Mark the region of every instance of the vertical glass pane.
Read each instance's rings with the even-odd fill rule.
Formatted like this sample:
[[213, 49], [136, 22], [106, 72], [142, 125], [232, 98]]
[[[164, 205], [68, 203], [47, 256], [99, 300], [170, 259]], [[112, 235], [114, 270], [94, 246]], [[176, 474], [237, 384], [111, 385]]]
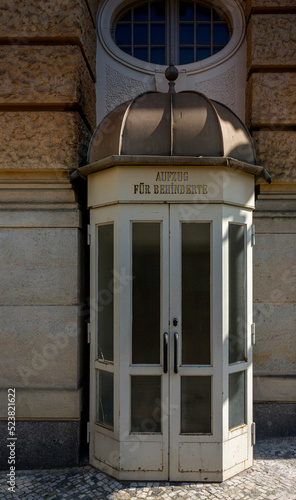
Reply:
[[164, 21], [165, 19], [165, 1], [158, 1], [154, 2], [151, 2], [150, 7], [150, 20], [153, 21]]
[[117, 45], [127, 45], [131, 44], [131, 24], [119, 24], [116, 26], [115, 37], [115, 41]]
[[123, 22], [126, 21], [131, 21], [131, 10], [128, 10], [126, 13], [121, 16], [119, 21]]
[[211, 433], [211, 376], [181, 376], [181, 433]]
[[148, 3], [146, 3], [136, 8], [134, 8], [134, 20], [135, 22], [140, 21], [147, 21], [148, 19]]
[[160, 23], [158, 24], [151, 24], [150, 29], [150, 41], [151, 45], [165, 45], [165, 24]]
[[220, 13], [213, 9], [213, 20], [216, 21], [224, 21], [224, 19], [222, 15]]
[[114, 281], [113, 270], [114, 266], [113, 259], [113, 224], [98, 226], [98, 295], [97, 299], [98, 309], [98, 358], [104, 360], [113, 361], [113, 279]]
[[244, 371], [240, 372], [237, 372], [229, 375], [229, 429], [242, 425], [246, 423], [245, 414], [245, 372]]
[[194, 61], [194, 48], [184, 47], [180, 47], [179, 52], [179, 63], [180, 65], [184, 64], [191, 63]]
[[188, 44], [193, 45], [194, 43], [194, 25], [192, 24], [180, 24], [179, 29], [179, 43], [182, 44]]
[[135, 57], [141, 60], [148, 61], [148, 47], [138, 48], [140, 47], [135, 47], [134, 50], [134, 57]]
[[133, 280], [132, 284], [133, 288], [132, 295], [132, 363], [137, 364], [160, 364], [160, 227], [160, 223], [148, 222], [138, 222], [133, 224], [132, 235], [132, 272]]
[[228, 43], [229, 39], [229, 33], [228, 28], [226, 24], [214, 24], [213, 27], [213, 44], [216, 45], [225, 45]]
[[213, 54], [216, 54], [217, 53], [225, 47], [221, 46], [215, 46], [217, 47], [213, 47]]
[[155, 47], [151, 48], [150, 62], [157, 63], [155, 64], [160, 64], [164, 65], [165, 63], [165, 49], [160, 47]]
[[114, 424], [114, 417], [113, 396], [114, 388], [113, 373], [97, 370], [97, 413], [96, 418], [98, 423], [113, 428]]
[[144, 433], [161, 432], [161, 376], [131, 376], [131, 432]]
[[193, 21], [194, 19], [194, 6], [193, 2], [188, 2], [180, 1], [180, 5], [179, 16], [180, 21]]
[[196, 4], [196, 20], [205, 22], [206, 21], [210, 22], [211, 20], [211, 9], [201, 5]]
[[196, 29], [196, 41], [197, 45], [211, 45], [211, 25], [209, 24], [197, 24]]
[[134, 45], [147, 45], [148, 43], [148, 25], [146, 24], [135, 24], [134, 27]]
[[210, 47], [197, 47], [196, 50], [196, 59], [197, 61], [201, 60], [206, 59], [206, 58], [211, 56], [211, 51]]
[[245, 357], [246, 320], [246, 280], [245, 257], [245, 226], [233, 224], [229, 224], [229, 363], [244, 361]]
[[182, 364], [210, 364], [211, 360], [210, 351], [210, 318], [211, 296], [210, 286], [211, 272], [210, 223], [182, 223]]
[[120, 49], [126, 53], [130, 55], [132, 54], [132, 51], [130, 45], [129, 47], [119, 46]]

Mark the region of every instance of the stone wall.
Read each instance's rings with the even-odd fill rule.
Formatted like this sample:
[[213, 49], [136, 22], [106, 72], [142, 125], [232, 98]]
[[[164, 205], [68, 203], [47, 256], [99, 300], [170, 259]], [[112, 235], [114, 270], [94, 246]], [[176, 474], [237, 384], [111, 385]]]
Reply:
[[247, 5], [248, 26], [247, 31], [248, 54], [247, 65], [248, 75], [246, 116], [255, 144], [257, 155], [257, 163], [264, 166], [272, 176], [272, 185], [261, 184], [255, 212], [256, 244], [254, 251], [254, 316], [256, 324], [256, 344], [254, 352], [254, 384], [255, 416], [258, 420], [258, 435], [285, 434], [288, 428], [290, 433], [293, 427], [292, 422], [295, 417], [296, 383], [295, 357], [296, 347], [295, 327], [296, 271], [295, 257], [296, 239], [295, 210], [296, 188], [296, 14], [296, 5], [294, 0], [248, 0]]
[[[95, 67], [96, 49], [95, 16], [98, 0], [2, 0], [0, 10], [1, 15], [0, 38], [1, 43], [0, 118], [0, 218], [1, 266], [0, 321], [1, 335], [0, 374], [0, 425], [4, 451], [7, 432], [7, 388], [16, 387], [17, 436], [20, 449], [18, 467], [74, 465], [79, 460], [81, 416], [84, 406], [83, 386], [85, 376], [82, 359], [85, 336], [83, 277], [83, 255], [85, 244], [85, 216], [79, 204], [77, 194], [66, 178], [69, 172], [86, 162], [87, 147], [95, 124]], [[6, 453], [1, 454], [1, 466], [7, 467]]]

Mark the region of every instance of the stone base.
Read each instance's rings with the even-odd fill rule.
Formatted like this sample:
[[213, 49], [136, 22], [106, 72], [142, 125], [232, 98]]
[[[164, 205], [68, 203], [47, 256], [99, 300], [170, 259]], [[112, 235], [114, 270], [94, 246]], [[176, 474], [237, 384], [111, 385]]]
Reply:
[[296, 436], [296, 403], [276, 403], [271, 402], [267, 403], [254, 403], [254, 421], [256, 424], [256, 439], [262, 439], [276, 437]]
[[[38, 469], [66, 467], [75, 466], [79, 464], [80, 456], [80, 421], [16, 421], [16, 469]], [[0, 470], [8, 470], [8, 460], [10, 449], [7, 447], [8, 441], [7, 421], [0, 421], [0, 448], [2, 451], [0, 455]]]

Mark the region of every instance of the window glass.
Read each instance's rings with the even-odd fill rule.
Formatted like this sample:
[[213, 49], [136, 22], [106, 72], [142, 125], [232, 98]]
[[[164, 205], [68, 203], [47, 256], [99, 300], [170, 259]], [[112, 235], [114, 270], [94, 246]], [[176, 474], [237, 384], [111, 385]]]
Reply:
[[211, 376], [181, 376], [181, 433], [211, 433]]
[[[222, 12], [218, 11], [210, 2], [188, 1], [170, 2], [163, 0], [149, 0], [139, 5], [136, 3], [119, 15], [115, 23], [114, 32], [114, 40], [121, 50], [139, 59], [152, 63], [164, 65], [170, 63], [170, 49], [177, 59], [173, 62], [178, 65], [187, 64], [207, 58], [223, 49], [230, 39], [230, 33], [227, 21]], [[169, 33], [175, 33], [173, 47], [169, 48]]]
[[244, 361], [245, 357], [246, 327], [246, 277], [245, 254], [245, 226], [231, 223], [229, 226], [229, 364]]
[[113, 314], [114, 292], [113, 287], [114, 277], [113, 272], [114, 266], [113, 259], [114, 261], [113, 238], [113, 224], [98, 226], [98, 309], [98, 359], [106, 361], [113, 361]]
[[96, 419], [98, 423], [108, 427], [113, 428], [114, 424], [114, 405], [113, 401], [114, 387], [114, 377], [113, 373], [107, 372], [101, 370], [97, 370], [97, 404]]
[[131, 376], [131, 432], [142, 433], [161, 433], [161, 376]]
[[245, 372], [244, 371], [240, 372], [237, 372], [229, 375], [229, 429], [231, 429], [246, 423], [245, 412]]
[[160, 270], [161, 246], [160, 241], [160, 230], [161, 226], [159, 222], [134, 222], [132, 225], [132, 274], [133, 278], [132, 283], [132, 364], [160, 364]]
[[196, 223], [184, 222], [182, 225], [182, 364], [193, 365], [202, 365], [211, 363], [211, 325], [210, 321], [211, 299], [211, 228], [210, 223]]

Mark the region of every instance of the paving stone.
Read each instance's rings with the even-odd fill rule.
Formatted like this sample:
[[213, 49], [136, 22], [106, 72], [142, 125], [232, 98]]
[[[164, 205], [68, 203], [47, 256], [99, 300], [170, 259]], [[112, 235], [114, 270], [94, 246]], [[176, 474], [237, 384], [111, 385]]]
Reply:
[[221, 484], [160, 482], [138, 482], [118, 481], [88, 465], [83, 467], [55, 470], [49, 470], [17, 471], [16, 478], [17, 487], [13, 495], [7, 489], [6, 471], [0, 472], [0, 498], [4, 500], [77, 500], [114, 500], [118, 499], [127, 500], [168, 500], [181, 498], [187, 500], [296, 500], [296, 484], [295, 477], [296, 455], [296, 438], [282, 438], [258, 442], [254, 449], [254, 466]]

